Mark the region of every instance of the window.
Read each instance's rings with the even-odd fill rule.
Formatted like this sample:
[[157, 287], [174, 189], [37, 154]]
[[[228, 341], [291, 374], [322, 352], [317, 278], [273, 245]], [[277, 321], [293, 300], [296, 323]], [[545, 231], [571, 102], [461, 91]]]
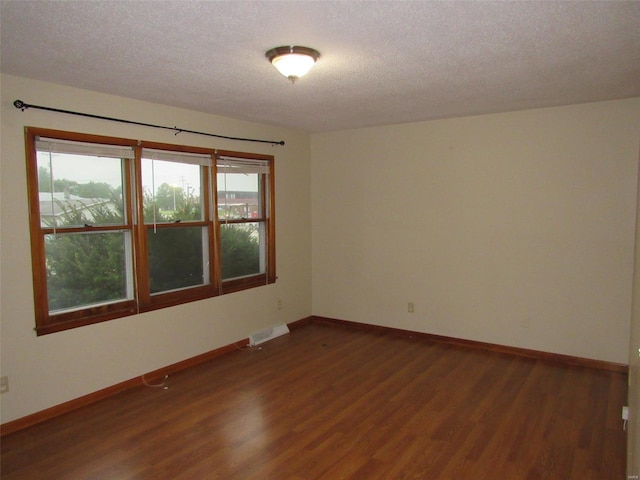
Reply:
[[142, 265], [145, 288], [141, 293], [144, 303], [156, 305], [195, 295], [210, 296], [212, 287], [211, 279], [212, 275], [209, 253], [209, 240], [211, 236], [211, 218], [207, 185], [212, 163], [212, 154], [187, 153], [143, 147], [141, 155], [142, 224], [141, 235], [147, 260]]
[[273, 157], [88, 135], [29, 128], [26, 134], [32, 258], [37, 334], [44, 334], [275, 282], [275, 254]]
[[270, 198], [271, 184], [269, 180], [271, 171], [269, 164], [260, 161], [220, 155], [217, 160], [217, 212], [220, 226], [221, 266], [221, 278], [225, 281], [234, 281], [234, 284], [242, 284], [248, 279], [253, 279], [257, 275], [266, 275], [267, 267], [273, 260], [269, 261], [268, 253], [273, 254], [274, 249], [268, 247], [272, 241], [270, 233], [272, 215]]

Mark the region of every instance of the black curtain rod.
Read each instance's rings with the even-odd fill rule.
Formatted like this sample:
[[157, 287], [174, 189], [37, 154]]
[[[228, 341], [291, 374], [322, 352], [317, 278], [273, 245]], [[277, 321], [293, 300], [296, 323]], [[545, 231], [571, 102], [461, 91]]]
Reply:
[[60, 109], [49, 107], [28, 104], [20, 100], [15, 100], [13, 103], [15, 107], [23, 111], [26, 109], [31, 108], [79, 116], [130, 124], [174, 131], [176, 135], [182, 132], [218, 138], [237, 141], [242, 141], [264, 143], [275, 145], [285, 145], [284, 140], [276, 141], [256, 139], [236, 137], [226, 136], [190, 130], [147, 123], [128, 120], [91, 114]]

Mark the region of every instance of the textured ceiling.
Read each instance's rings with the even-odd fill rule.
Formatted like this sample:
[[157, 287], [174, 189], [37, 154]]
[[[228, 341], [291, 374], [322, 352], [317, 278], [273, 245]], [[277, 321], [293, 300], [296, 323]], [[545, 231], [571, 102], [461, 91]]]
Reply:
[[[4, 73], [257, 122], [315, 132], [640, 96], [640, 1], [569, 2], [537, 1], [500, 2], [490, 1], [225, 1], [1, 1], [1, 69]], [[293, 85], [276, 71], [263, 55], [271, 47], [290, 44], [308, 46], [319, 50], [322, 56], [312, 71]]]

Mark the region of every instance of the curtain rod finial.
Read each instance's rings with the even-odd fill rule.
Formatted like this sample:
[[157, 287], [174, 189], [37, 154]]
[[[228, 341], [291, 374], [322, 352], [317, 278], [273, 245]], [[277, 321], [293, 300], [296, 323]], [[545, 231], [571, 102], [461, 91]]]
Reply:
[[22, 110], [23, 111], [28, 107], [23, 101], [18, 99], [13, 102], [13, 105], [17, 108]]

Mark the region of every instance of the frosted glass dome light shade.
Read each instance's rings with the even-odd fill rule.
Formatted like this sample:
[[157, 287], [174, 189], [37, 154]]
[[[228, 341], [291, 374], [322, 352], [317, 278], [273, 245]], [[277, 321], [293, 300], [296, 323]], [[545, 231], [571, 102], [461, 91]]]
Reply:
[[292, 54], [283, 55], [275, 58], [272, 63], [278, 70], [281, 74], [288, 78], [291, 77], [296, 77], [298, 78], [306, 74], [313, 66], [315, 62], [312, 57], [305, 55], [292, 53]]
[[308, 73], [320, 56], [319, 52], [313, 49], [307, 47], [293, 46], [283, 46], [274, 48], [266, 52], [266, 56], [269, 60], [283, 76], [294, 82], [307, 73]]

